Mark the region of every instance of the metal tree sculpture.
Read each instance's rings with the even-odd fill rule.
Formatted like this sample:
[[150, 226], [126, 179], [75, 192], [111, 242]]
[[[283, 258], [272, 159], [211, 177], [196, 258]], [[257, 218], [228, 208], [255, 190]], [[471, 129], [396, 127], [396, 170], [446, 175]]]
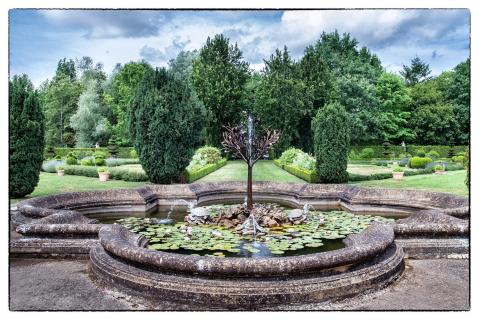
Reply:
[[247, 194], [247, 208], [250, 212], [253, 208], [252, 193], [252, 169], [254, 165], [269, 149], [272, 145], [278, 141], [280, 134], [275, 130], [271, 131], [267, 131], [265, 135], [260, 138], [254, 138], [254, 122], [252, 114], [248, 112], [248, 119], [246, 129], [243, 124], [232, 127], [228, 126], [223, 126], [224, 129], [222, 145], [225, 149], [233, 152], [247, 163], [248, 169]]

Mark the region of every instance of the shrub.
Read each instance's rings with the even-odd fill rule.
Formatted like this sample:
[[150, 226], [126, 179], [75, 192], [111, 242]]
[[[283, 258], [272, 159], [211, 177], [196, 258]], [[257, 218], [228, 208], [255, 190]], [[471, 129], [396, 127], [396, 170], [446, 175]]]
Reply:
[[299, 168], [311, 171], [315, 169], [315, 165], [316, 163], [315, 158], [307, 154], [302, 152], [302, 153], [297, 154], [296, 158], [293, 161], [292, 165], [293, 165]]
[[135, 159], [139, 158], [138, 157], [137, 153], [135, 149], [132, 149], [129, 154], [130, 156], [130, 158]]
[[82, 159], [80, 163], [82, 164], [80, 165], [87, 166], [95, 166], [95, 162], [94, 162], [93, 158], [88, 157], [83, 159]]
[[297, 166], [289, 164], [284, 164], [282, 167], [284, 170], [310, 183], [315, 183], [319, 182], [319, 179], [316, 170], [309, 170], [297, 167]]
[[359, 154], [358, 156], [354, 150], [351, 150], [348, 157], [349, 160], [356, 160], [360, 159]]
[[[142, 169], [130, 168], [115, 167], [113, 168], [109, 168], [108, 170], [110, 174], [110, 179], [120, 180], [127, 181], [148, 181], [148, 177]], [[97, 167], [84, 166], [76, 165], [68, 165], [64, 167], [65, 174], [70, 175], [74, 175], [90, 177], [98, 177]]]
[[292, 164], [294, 160], [298, 154], [303, 153], [303, 151], [299, 149], [291, 147], [292, 148], [289, 148], [283, 152], [278, 160], [283, 164]]
[[404, 172], [404, 169], [400, 167], [395, 167], [397, 168], [393, 169], [393, 172]]
[[196, 150], [195, 154], [200, 156], [201, 159], [205, 161], [205, 164], [212, 164], [216, 163], [221, 160], [221, 152], [218, 148], [209, 146], [205, 146]]
[[225, 165], [226, 165], [227, 161], [226, 159], [222, 159], [217, 162], [218, 163], [211, 164], [207, 164], [198, 170], [192, 171], [187, 170], [186, 173], [186, 177], [188, 182], [193, 182], [217, 170]]
[[148, 71], [138, 85], [131, 100], [129, 111], [129, 122], [130, 132], [142, 166], [153, 183], [170, 183], [181, 181], [186, 168], [201, 140], [201, 133], [205, 120], [205, 113], [203, 105], [199, 102], [191, 88], [187, 83], [176, 78], [163, 68], [152, 71]]
[[434, 168], [435, 171], [438, 171], [446, 169], [441, 165], [435, 165]]
[[379, 166], [388, 166], [388, 161], [386, 160], [376, 160], [372, 162], [374, 165]]
[[56, 172], [60, 171], [64, 171], [65, 169], [65, 167], [63, 166], [60, 166], [56, 167]]
[[49, 159], [55, 158], [55, 151], [53, 147], [51, 146], [50, 146], [46, 148], [46, 158]]
[[59, 155], [57, 155], [57, 157], [56, 155], [54, 159], [57, 160], [62, 160], [61, 156]]
[[437, 152], [433, 150], [429, 151], [427, 154], [426, 152], [426, 157], [430, 158], [434, 160], [438, 159], [440, 157], [438, 152]]
[[464, 156], [458, 155], [457, 156], [453, 156], [452, 159], [453, 163], [454, 162], [463, 164], [464, 162]]
[[370, 159], [374, 157], [374, 149], [370, 148], [365, 148], [361, 150], [360, 157], [362, 159]]
[[98, 173], [107, 173], [109, 172], [107, 167], [99, 167], [97, 170]]
[[312, 127], [314, 131], [314, 142], [318, 177], [320, 182], [329, 183], [342, 183], [348, 181], [348, 175], [347, 168], [349, 144], [350, 142], [349, 117], [343, 106], [336, 102], [329, 104], [318, 110], [317, 114], [312, 123]]
[[422, 158], [424, 158], [426, 155], [426, 151], [425, 153], [424, 149], [420, 149], [416, 151], [416, 156]]
[[466, 169], [467, 170], [466, 173], [465, 183], [469, 190], [470, 173], [470, 169], [469, 148], [467, 148], [465, 153], [464, 156], [464, 166]]
[[428, 158], [414, 157], [410, 159], [409, 163], [409, 167], [412, 168], [426, 168], [426, 166], [427, 164], [432, 162], [432, 159]]
[[42, 171], [51, 173], [55, 173], [57, 172], [56, 167], [60, 166], [64, 164], [64, 161], [60, 160], [52, 159], [54, 160], [50, 160], [43, 162], [41, 169]]
[[405, 167], [409, 162], [409, 158], [407, 157], [406, 157], [402, 158], [402, 159], [398, 161], [398, 165], [401, 167]]
[[76, 157], [67, 157], [66, 160], [66, 164], [69, 165], [77, 165], [78, 163], [78, 161]]
[[125, 165], [138, 164], [140, 163], [138, 159], [133, 159], [125, 158], [127, 159], [121, 158], [107, 158], [109, 159], [105, 159], [106, 165], [106, 166], [111, 167], [113, 167]]
[[104, 166], [106, 163], [105, 158], [101, 156], [96, 156], [94, 161], [96, 166]]
[[116, 158], [118, 154], [118, 142], [115, 135], [113, 135], [109, 140], [107, 148], [111, 157]]
[[458, 163], [449, 163], [444, 166], [444, 167], [446, 171], [450, 171], [463, 170], [464, 168], [464, 166]]

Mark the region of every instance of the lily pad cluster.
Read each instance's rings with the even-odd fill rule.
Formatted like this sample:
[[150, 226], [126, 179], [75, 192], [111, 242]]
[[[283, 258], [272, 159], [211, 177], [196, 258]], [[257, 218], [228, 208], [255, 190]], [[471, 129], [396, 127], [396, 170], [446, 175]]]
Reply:
[[[240, 255], [246, 252], [253, 255], [259, 253], [263, 247], [267, 249], [269, 255], [282, 255], [289, 252], [322, 247], [326, 242], [336, 239], [342, 239], [353, 233], [359, 233], [374, 221], [385, 223], [390, 223], [394, 220], [378, 216], [358, 215], [342, 211], [332, 211], [328, 212], [310, 211], [306, 222], [300, 225], [286, 224], [268, 229], [268, 233], [264, 236], [255, 239], [251, 236], [245, 236], [236, 233], [234, 229], [228, 229], [224, 227], [215, 225], [207, 225], [189, 226], [183, 222], [172, 225], [154, 225], [149, 218], [141, 218], [133, 217], [117, 220], [117, 223], [121, 224], [133, 232], [144, 235], [149, 241], [149, 249], [220, 257]], [[210, 211], [217, 211], [220, 207], [216, 206]]]

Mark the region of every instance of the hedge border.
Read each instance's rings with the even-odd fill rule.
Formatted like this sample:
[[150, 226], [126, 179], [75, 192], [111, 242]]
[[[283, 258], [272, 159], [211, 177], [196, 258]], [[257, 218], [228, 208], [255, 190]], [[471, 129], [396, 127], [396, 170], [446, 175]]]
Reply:
[[[410, 153], [411, 155], [415, 155], [417, 150], [422, 149], [427, 153], [432, 150], [434, 150], [438, 152], [441, 158], [444, 158], [448, 156], [448, 153], [451, 146], [437, 145], [407, 145], [407, 153]], [[350, 151], [353, 150], [356, 154], [360, 153], [362, 149], [367, 148], [373, 148], [374, 152], [373, 158], [383, 158], [384, 147], [381, 145], [366, 145], [362, 146], [351, 146]], [[389, 150], [390, 154], [395, 153], [397, 158], [401, 154], [405, 153], [403, 147], [399, 145], [390, 145]], [[468, 146], [452, 146], [455, 154], [459, 152], [465, 152]]]
[[[118, 180], [137, 182], [148, 181], [149, 179], [145, 172], [137, 171], [126, 168], [116, 167], [109, 167], [108, 170], [111, 179]], [[91, 177], [98, 178], [97, 166], [68, 165], [64, 165], [64, 170], [65, 174], [69, 175], [73, 175]]]
[[282, 169], [290, 173], [295, 176], [300, 178], [310, 183], [315, 183], [319, 182], [319, 178], [317, 175], [316, 171], [308, 170], [300, 168], [294, 165], [288, 164], [282, 164], [278, 159], [274, 159], [276, 160], [273, 160], [274, 164], [278, 166]]
[[[112, 156], [111, 155], [107, 147], [100, 147], [98, 148], [54, 148], [55, 154], [57, 156], [66, 157], [66, 156], [69, 152], [73, 152], [77, 151], [82, 152], [91, 152], [100, 151], [105, 153], [107, 158], [108, 157]], [[130, 154], [131, 150], [135, 150], [134, 149], [133, 147], [119, 147], [118, 152], [116, 156], [119, 158], [131, 158]], [[45, 148], [44, 155], [45, 160], [46, 158], [46, 154], [47, 148]]]
[[192, 172], [186, 171], [186, 178], [189, 183], [191, 183], [215, 171], [226, 165], [227, 161], [227, 159], [221, 159], [221, 160], [213, 164], [208, 164], [204, 166], [200, 169]]

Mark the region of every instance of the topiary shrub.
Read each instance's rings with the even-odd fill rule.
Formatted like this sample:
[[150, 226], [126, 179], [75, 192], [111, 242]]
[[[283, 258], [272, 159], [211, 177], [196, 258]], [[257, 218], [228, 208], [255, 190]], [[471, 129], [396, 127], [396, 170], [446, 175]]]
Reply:
[[55, 151], [53, 147], [51, 146], [50, 146], [46, 148], [46, 155], [47, 159], [51, 159], [55, 158]]
[[428, 158], [420, 157], [412, 157], [409, 162], [409, 167], [412, 168], [416, 169], [417, 168], [426, 168], [427, 165], [432, 162], [432, 159]]
[[416, 151], [416, 156], [422, 158], [424, 158], [426, 155], [426, 151], [425, 153], [424, 149], [420, 149]]
[[372, 159], [375, 153], [373, 148], [364, 148], [363, 150], [362, 148], [360, 155], [359, 155], [361, 159]]
[[342, 183], [348, 181], [347, 165], [348, 159], [348, 153], [350, 140], [349, 117], [343, 106], [336, 102], [327, 105], [318, 111], [313, 121], [312, 125], [314, 132], [314, 141], [317, 171], [318, 177], [320, 182], [329, 183]]
[[427, 153], [426, 154], [425, 156], [434, 160], [438, 159], [440, 157], [439, 153], [433, 150], [432, 150]]
[[192, 157], [196, 148], [200, 145], [201, 132], [205, 121], [205, 113], [203, 105], [199, 102], [191, 88], [185, 81], [174, 78], [166, 69], [162, 68], [147, 72], [142, 80], [138, 85], [132, 98], [129, 110], [129, 120], [130, 132], [141, 163], [151, 182], [156, 183], [171, 183], [185, 180], [184, 172]]
[[95, 160], [94, 162], [93, 158], [87, 157], [89, 158], [85, 158], [81, 160], [81, 165], [86, 166], [95, 166]]
[[31, 193], [38, 183], [40, 171], [43, 159], [44, 143], [44, 124], [43, 117], [37, 93], [33, 90], [33, 86], [26, 75], [15, 75], [9, 83], [9, 181], [9, 193], [11, 198], [19, 198]]
[[452, 159], [453, 162], [459, 163], [463, 164], [464, 162], [464, 158], [466, 157], [459, 155], [455, 156], [453, 156]]
[[107, 148], [108, 152], [109, 150], [110, 155], [112, 158], [116, 158], [118, 155], [119, 150], [118, 146], [118, 142], [116, 136], [113, 135], [109, 140], [109, 141]]

